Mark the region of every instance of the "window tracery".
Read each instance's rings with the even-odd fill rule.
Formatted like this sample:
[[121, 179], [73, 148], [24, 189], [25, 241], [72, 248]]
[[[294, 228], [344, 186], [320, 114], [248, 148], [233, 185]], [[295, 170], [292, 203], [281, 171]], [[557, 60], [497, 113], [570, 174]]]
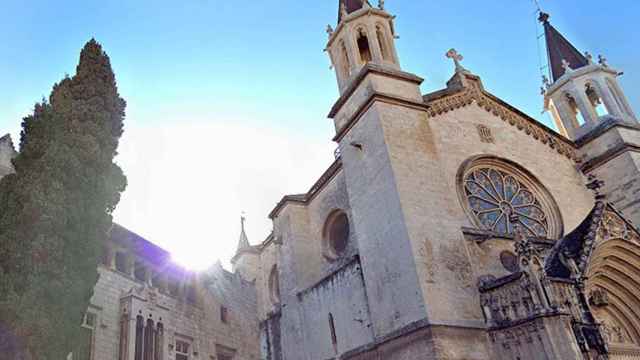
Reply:
[[472, 220], [481, 228], [503, 234], [514, 234], [514, 225], [509, 219], [513, 216], [530, 237], [553, 238], [559, 235], [554, 220], [550, 204], [552, 202], [538, 184], [521, 172], [512, 167], [497, 161], [485, 161], [473, 166], [465, 172], [462, 181], [462, 195], [465, 206]]

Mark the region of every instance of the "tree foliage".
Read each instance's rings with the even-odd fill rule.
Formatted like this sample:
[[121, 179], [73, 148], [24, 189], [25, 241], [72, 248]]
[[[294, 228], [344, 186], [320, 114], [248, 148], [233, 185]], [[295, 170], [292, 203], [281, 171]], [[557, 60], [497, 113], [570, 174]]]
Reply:
[[0, 359], [65, 359], [82, 334], [80, 324], [98, 278], [97, 268], [112, 221], [111, 214], [126, 186], [126, 179], [114, 160], [123, 127], [125, 101], [119, 96], [109, 58], [93, 38], [82, 49], [75, 75], [55, 84], [49, 99], [35, 105], [33, 114], [23, 119], [19, 153], [13, 161], [16, 173], [0, 179], [0, 351]]

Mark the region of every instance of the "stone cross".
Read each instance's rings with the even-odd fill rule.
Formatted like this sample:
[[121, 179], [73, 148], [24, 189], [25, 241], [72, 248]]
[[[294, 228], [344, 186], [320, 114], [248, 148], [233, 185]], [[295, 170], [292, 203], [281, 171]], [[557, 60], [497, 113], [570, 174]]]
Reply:
[[585, 51], [584, 55], [586, 58], [589, 65], [593, 64], [593, 56], [587, 51]]
[[542, 75], [542, 80], [544, 88], [547, 89], [550, 87], [550, 82], [547, 76], [546, 75]]
[[465, 70], [459, 62], [463, 60], [463, 56], [457, 52], [454, 48], [451, 48], [445, 55], [448, 59], [453, 59], [455, 65], [455, 69], [456, 71]]
[[326, 33], [330, 36], [333, 34], [334, 30], [330, 24], [328, 24], [326, 29]]
[[379, 0], [378, 7], [380, 10], [384, 10], [385, 4], [385, 0]]
[[562, 66], [566, 74], [572, 71], [572, 67], [571, 69], [570, 64], [566, 59], [562, 59]]
[[604, 67], [608, 67], [607, 60], [603, 55], [598, 55], [598, 60], [599, 64], [603, 66]]

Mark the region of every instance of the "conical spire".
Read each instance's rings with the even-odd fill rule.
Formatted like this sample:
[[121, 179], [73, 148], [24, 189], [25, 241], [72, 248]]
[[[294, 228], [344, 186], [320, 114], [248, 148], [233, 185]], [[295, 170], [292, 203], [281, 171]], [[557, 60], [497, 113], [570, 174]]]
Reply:
[[246, 234], [244, 225], [246, 220], [243, 214], [241, 217], [241, 232], [237, 249], [237, 254], [241, 251], [251, 247]]
[[339, 0], [338, 25], [342, 21], [342, 17], [356, 11], [362, 9], [365, 4], [370, 7], [371, 6], [368, 0]]
[[573, 69], [577, 69], [589, 64], [587, 58], [582, 54], [564, 37], [549, 23], [549, 14], [541, 12], [538, 20], [544, 25], [545, 35], [550, 70], [553, 81], [557, 80], [565, 73], [567, 66]]

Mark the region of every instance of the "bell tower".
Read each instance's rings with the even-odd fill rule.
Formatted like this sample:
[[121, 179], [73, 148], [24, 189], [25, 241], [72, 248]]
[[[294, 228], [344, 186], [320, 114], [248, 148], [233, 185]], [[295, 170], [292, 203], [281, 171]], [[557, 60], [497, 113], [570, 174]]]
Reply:
[[637, 228], [640, 223], [640, 125], [617, 79], [623, 73], [608, 64], [607, 60], [600, 54], [596, 62], [588, 52], [581, 53], [551, 25], [548, 14], [541, 12], [539, 19], [544, 26], [551, 82], [547, 77], [543, 77], [544, 106], [551, 114], [559, 131], [568, 138], [574, 141], [582, 158], [580, 169], [587, 175], [593, 175], [604, 182], [603, 192], [607, 195], [608, 201], [635, 223]]
[[340, 0], [339, 5], [338, 23], [335, 29], [329, 24], [327, 28], [329, 39], [326, 50], [330, 57], [332, 65], [335, 70], [339, 87], [341, 94], [347, 87], [353, 78], [366, 64], [371, 63], [390, 68], [399, 70], [400, 68], [394, 42], [395, 38], [393, 23], [393, 17], [384, 8], [384, 1], [380, 1], [377, 8], [372, 7], [368, 0]]
[[549, 110], [560, 132], [572, 140], [577, 140], [586, 135], [607, 120], [636, 125], [637, 120], [617, 80], [622, 73], [608, 65], [607, 61], [603, 56], [599, 56], [596, 63], [589, 52], [581, 53], [551, 25], [548, 14], [541, 12], [539, 19], [544, 27], [551, 82], [544, 76], [544, 90], [545, 110]]

